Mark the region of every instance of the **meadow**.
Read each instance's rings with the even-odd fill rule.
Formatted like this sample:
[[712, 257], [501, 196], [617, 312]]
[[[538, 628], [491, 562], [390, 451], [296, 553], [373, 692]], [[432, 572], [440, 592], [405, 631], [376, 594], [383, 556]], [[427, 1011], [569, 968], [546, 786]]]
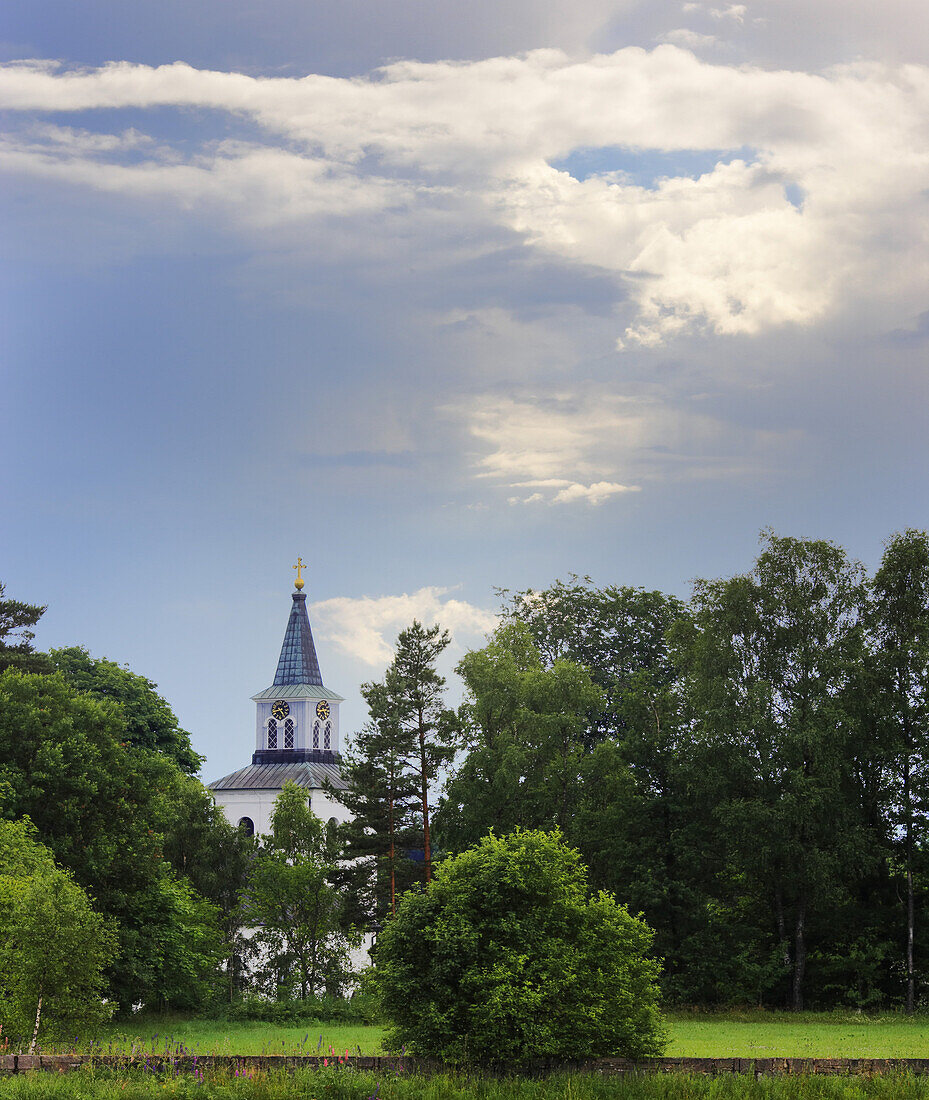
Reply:
[[[670, 1013], [668, 1019], [669, 1040], [667, 1056], [718, 1057], [825, 1057], [912, 1058], [929, 1057], [929, 1016], [921, 1014], [910, 1017], [896, 1013], [872, 1016], [849, 1012], [792, 1014], [752, 1010], [722, 1013]], [[258, 1021], [229, 1021], [185, 1018], [177, 1016], [137, 1017], [130, 1025], [112, 1026], [97, 1041], [102, 1048], [125, 1053], [134, 1048], [155, 1051], [178, 1047], [200, 1054], [314, 1054], [318, 1052], [380, 1054], [384, 1028], [372, 1025], [308, 1022], [287, 1026]]]
[[543, 1078], [499, 1078], [459, 1075], [422, 1076], [323, 1069], [316, 1071], [300, 1070], [292, 1074], [266, 1072], [247, 1075], [190, 1073], [161, 1077], [139, 1071], [82, 1071], [60, 1075], [41, 1072], [0, 1079], [1, 1100], [799, 1100], [929, 1100], [929, 1080], [900, 1075], [870, 1078], [800, 1077], [787, 1078], [705, 1077], [679, 1074], [617, 1078], [580, 1074], [564, 1074]]

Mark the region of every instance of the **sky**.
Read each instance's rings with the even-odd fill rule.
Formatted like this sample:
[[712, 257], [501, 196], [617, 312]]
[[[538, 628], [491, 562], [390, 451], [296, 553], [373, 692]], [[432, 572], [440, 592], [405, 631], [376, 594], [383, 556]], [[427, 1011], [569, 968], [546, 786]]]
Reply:
[[271, 684], [286, 623], [297, 555], [306, 562], [311, 616], [325, 684], [344, 696], [343, 731], [364, 723], [359, 684], [382, 676], [398, 632], [415, 617], [451, 630], [445, 671], [493, 630], [501, 587], [519, 591], [574, 574], [688, 596], [692, 580], [748, 570], [762, 530], [835, 540], [873, 570], [894, 531], [928, 525], [926, 400], [929, 341], [929, 20], [922, 0], [755, 0], [742, 4], [644, 0], [166, 0], [31, 0], [6, 10], [0, 40], [0, 573], [8, 596], [49, 606], [35, 634], [39, 647], [81, 644], [154, 680], [205, 757], [207, 781], [247, 763], [254, 744], [253, 694]]

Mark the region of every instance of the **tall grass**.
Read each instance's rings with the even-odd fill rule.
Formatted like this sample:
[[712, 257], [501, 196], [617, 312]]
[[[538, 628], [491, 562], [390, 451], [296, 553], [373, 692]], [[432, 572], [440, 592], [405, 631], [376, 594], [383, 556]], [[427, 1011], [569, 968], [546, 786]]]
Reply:
[[605, 1078], [589, 1075], [558, 1075], [544, 1079], [502, 1079], [448, 1075], [424, 1077], [325, 1069], [318, 1071], [299, 1071], [289, 1075], [271, 1072], [206, 1074], [196, 1071], [164, 1077], [138, 1071], [108, 1072], [86, 1070], [60, 1075], [39, 1072], [0, 1080], [1, 1100], [270, 1100], [860, 1100], [929, 1100], [929, 1081], [905, 1076], [854, 1079], [821, 1077], [756, 1079], [730, 1076], [716, 1078], [681, 1075], [661, 1075], [632, 1078]]

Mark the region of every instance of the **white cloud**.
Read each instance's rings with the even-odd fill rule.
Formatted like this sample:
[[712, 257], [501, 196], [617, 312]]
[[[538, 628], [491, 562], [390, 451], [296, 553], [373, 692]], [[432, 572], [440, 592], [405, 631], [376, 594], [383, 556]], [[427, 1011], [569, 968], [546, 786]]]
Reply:
[[660, 35], [660, 40], [690, 50], [697, 50], [718, 45], [717, 36], [698, 32], [688, 28], [675, 28]]
[[718, 20], [727, 19], [732, 19], [739, 23], [743, 23], [748, 9], [746, 5], [742, 4], [731, 4], [724, 8], [710, 8], [709, 13], [712, 17]]
[[462, 422], [478, 447], [472, 458], [475, 478], [504, 490], [508, 504], [586, 504], [595, 506], [619, 496], [641, 491], [640, 483], [681, 478], [762, 477], [797, 443], [794, 437], [764, 430], [739, 428], [691, 407], [673, 407], [659, 398], [622, 396], [590, 387], [577, 392], [531, 393], [468, 399], [444, 411]]
[[[622, 333], [623, 344], [653, 346], [685, 332], [755, 335], [781, 326], [806, 326], [840, 315], [873, 317], [878, 328], [900, 328], [922, 309], [929, 264], [929, 218], [924, 199], [929, 179], [929, 68], [861, 63], [817, 74], [704, 63], [685, 50], [669, 45], [573, 60], [555, 49], [465, 63], [399, 62], [368, 79], [266, 78], [198, 70], [181, 63], [154, 68], [122, 62], [83, 72], [34, 63], [0, 67], [0, 101], [13, 112], [99, 111], [101, 134], [58, 129], [8, 135], [0, 152], [6, 170], [147, 200], [166, 197], [197, 212], [213, 209], [238, 231], [258, 232], [336, 218], [356, 226], [358, 240], [371, 239], [373, 219], [389, 213], [377, 230], [407, 240], [434, 219], [514, 229], [538, 250], [625, 278], [637, 313]], [[126, 137], [105, 134], [106, 108], [146, 109], [169, 106], [227, 112], [259, 127], [248, 141], [202, 142], [193, 153], [136, 138], [134, 158], [126, 159]], [[632, 149], [639, 158], [679, 151], [753, 150], [751, 156], [712, 164], [697, 178], [672, 174], [640, 187], [618, 171], [580, 180], [549, 166], [578, 149]], [[720, 18], [738, 20], [745, 4], [711, 9]], [[790, 201], [791, 190], [806, 195], [801, 210]]]
[[444, 629], [448, 629], [459, 648], [463, 648], [462, 639], [475, 644], [496, 628], [498, 620], [494, 613], [449, 596], [455, 589], [448, 587], [428, 586], [407, 594], [372, 597], [337, 597], [314, 604], [312, 608], [314, 621], [319, 624], [320, 634], [338, 649], [370, 666], [384, 667], [392, 660], [397, 634], [416, 618], [428, 627], [438, 623]]
[[552, 505], [583, 502], [593, 506], [598, 506], [614, 495], [631, 492], [638, 492], [640, 487], [604, 481], [586, 485], [561, 479], [542, 479], [515, 484], [519, 486], [531, 487], [537, 486], [556, 491], [547, 498], [539, 491], [522, 498], [516, 496], [508, 498], [508, 503], [515, 505], [520, 504], [545, 503]]

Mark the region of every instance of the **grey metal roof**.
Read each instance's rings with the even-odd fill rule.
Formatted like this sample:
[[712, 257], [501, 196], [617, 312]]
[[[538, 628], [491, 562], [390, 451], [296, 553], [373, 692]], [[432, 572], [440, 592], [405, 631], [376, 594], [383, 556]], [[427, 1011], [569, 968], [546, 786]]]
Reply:
[[302, 762], [283, 764], [252, 764], [207, 785], [211, 790], [237, 790], [278, 789], [283, 787], [286, 782], [291, 781], [304, 788], [321, 788], [325, 778], [337, 789], [347, 789], [348, 785], [342, 776], [337, 766], [330, 764]]
[[273, 684], [280, 685], [308, 684], [322, 687], [323, 683], [306, 607], [306, 593], [292, 593], [292, 607]]
[[273, 685], [251, 697], [254, 700], [285, 698], [291, 700], [300, 698], [323, 699], [339, 702], [344, 701], [344, 697], [322, 686], [306, 684], [298, 684], [296, 685], [283, 685], [279, 686]]

